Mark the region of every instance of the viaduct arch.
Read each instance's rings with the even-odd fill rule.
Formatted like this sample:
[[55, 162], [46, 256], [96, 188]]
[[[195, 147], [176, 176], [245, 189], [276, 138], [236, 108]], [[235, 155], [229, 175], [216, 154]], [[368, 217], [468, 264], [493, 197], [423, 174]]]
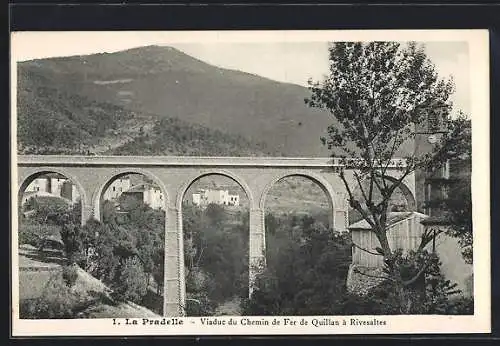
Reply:
[[25, 170], [21, 172], [18, 171], [18, 179], [17, 200], [20, 201], [22, 200], [24, 192], [28, 186], [30, 184], [37, 178], [45, 174], [54, 173], [64, 176], [68, 179], [76, 186], [82, 203], [81, 220], [83, 225], [88, 218], [87, 216], [88, 210], [84, 210], [83, 205], [83, 201], [87, 199], [86, 191], [82, 185], [75, 176], [72, 175], [70, 171], [68, 171], [63, 168], [52, 168], [50, 169], [37, 169]]
[[145, 169], [140, 168], [126, 169], [117, 171], [111, 172], [108, 176], [103, 178], [107, 181], [98, 189], [93, 191], [92, 200], [92, 208], [93, 212], [92, 217], [97, 220], [102, 221], [101, 209], [102, 205], [102, 199], [103, 195], [107, 188], [111, 185], [113, 181], [129, 174], [139, 174], [145, 176], [150, 179], [153, 180], [156, 185], [158, 185], [165, 199], [164, 202], [164, 210], [168, 204], [169, 195], [162, 181], [151, 172]]
[[[348, 211], [344, 186], [338, 174], [338, 169], [343, 166], [338, 158], [306, 158], [262, 157], [179, 157], [101, 156], [19, 155], [16, 160], [17, 172], [18, 196], [22, 196], [22, 192], [35, 176], [48, 172], [60, 173], [70, 179], [79, 189], [82, 205], [82, 224], [91, 218], [100, 219], [100, 202], [103, 191], [116, 177], [133, 173], [145, 175], [157, 183], [165, 197], [165, 231], [164, 316], [180, 316], [184, 314], [185, 295], [182, 214], [182, 200], [189, 187], [198, 179], [205, 176], [215, 174], [226, 176], [237, 182], [243, 189], [249, 198], [249, 273], [250, 293], [256, 275], [265, 264], [265, 226], [264, 222], [266, 198], [269, 191], [278, 181], [290, 176], [300, 176], [308, 178], [317, 183], [327, 195], [330, 208], [330, 225], [340, 231], [346, 231], [348, 226]], [[405, 178], [403, 187], [415, 198], [415, 176], [412, 174]], [[395, 164], [393, 169], [388, 171], [392, 178], [398, 179], [398, 171]], [[347, 179], [355, 179], [346, 174]]]

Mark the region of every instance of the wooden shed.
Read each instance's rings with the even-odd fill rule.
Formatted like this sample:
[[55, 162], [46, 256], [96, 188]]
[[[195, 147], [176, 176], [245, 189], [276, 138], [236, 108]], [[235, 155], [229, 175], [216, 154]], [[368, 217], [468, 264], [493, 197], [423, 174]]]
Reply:
[[[389, 212], [387, 221], [388, 227], [387, 235], [389, 243], [392, 249], [400, 248], [406, 251], [417, 248], [420, 243], [421, 237], [424, 231], [425, 227], [421, 222], [429, 216], [416, 212]], [[376, 252], [375, 248], [381, 246], [367, 221], [363, 219], [350, 225], [349, 228], [353, 243], [362, 248], [372, 252]], [[368, 267], [379, 267], [383, 265], [383, 260], [382, 256], [374, 255], [353, 246], [352, 253], [352, 263], [356, 265]]]

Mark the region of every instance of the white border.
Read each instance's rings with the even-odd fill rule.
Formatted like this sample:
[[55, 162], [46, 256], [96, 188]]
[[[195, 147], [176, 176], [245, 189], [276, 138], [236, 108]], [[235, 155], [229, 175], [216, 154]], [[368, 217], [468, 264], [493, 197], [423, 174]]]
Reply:
[[[12, 336], [34, 336], [147, 335], [191, 335], [278, 334], [368, 334], [439, 333], [489, 333], [491, 329], [490, 233], [489, 138], [489, 51], [487, 30], [338, 30], [334, 31], [221, 31], [187, 32], [97, 32], [111, 39], [126, 39], [127, 35], [151, 35], [162, 36], [172, 43], [201, 42], [251, 42], [366, 41], [380, 40], [385, 41], [466, 41], [469, 45], [472, 133], [473, 168], [472, 173], [472, 190], [474, 237], [474, 276], [475, 314], [471, 316], [352, 316], [356, 319], [386, 321], [386, 326], [351, 326], [349, 316], [326, 317], [340, 322], [340, 326], [311, 326], [313, 318], [321, 321], [322, 317], [216, 317], [220, 321], [225, 321], [226, 325], [212, 326], [203, 325], [200, 318], [180, 318], [185, 324], [172, 326], [165, 325], [155, 326], [125, 325], [125, 319], [119, 319], [120, 325], [113, 325], [113, 319], [55, 320], [19, 320], [18, 315], [18, 273], [17, 232], [12, 232], [12, 303], [13, 319]], [[64, 44], [64, 39], [74, 39], [89, 32], [14, 32], [11, 36], [11, 126], [12, 152], [11, 210], [16, 211], [17, 198], [16, 101], [16, 49], [18, 35], [33, 35], [33, 45], [44, 45], [43, 35], [60, 35], [60, 44]], [[254, 321], [269, 320], [269, 326], [243, 326], [240, 321], [247, 318]], [[17, 230], [17, 212], [12, 212], [12, 228]], [[283, 325], [286, 318], [295, 319], [296, 325]], [[231, 319], [237, 320], [238, 325], [227, 325]], [[280, 321], [280, 325], [272, 325], [273, 320]], [[308, 325], [300, 325], [301, 320], [308, 321]], [[344, 319], [348, 322], [346, 326], [341, 324]]]

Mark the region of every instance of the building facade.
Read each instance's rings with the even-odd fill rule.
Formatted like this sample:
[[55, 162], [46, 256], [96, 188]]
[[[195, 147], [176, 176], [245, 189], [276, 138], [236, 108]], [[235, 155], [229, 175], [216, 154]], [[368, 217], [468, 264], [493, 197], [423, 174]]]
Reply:
[[118, 178], [114, 180], [104, 192], [103, 197], [104, 200], [108, 200], [113, 201], [117, 200], [120, 195], [124, 192], [130, 190], [131, 186], [130, 178], [126, 177], [122, 177], [124, 178]]
[[165, 203], [163, 195], [160, 188], [152, 185], [149, 185], [144, 189], [143, 194], [143, 200], [144, 204], [148, 205], [153, 209], [164, 209], [164, 205]]
[[26, 193], [33, 192], [49, 192], [49, 179], [45, 177], [38, 177], [33, 180], [27, 187], [24, 192]]
[[238, 194], [232, 194], [227, 190], [200, 189], [200, 190], [192, 194], [192, 201], [193, 205], [200, 206], [206, 206], [213, 203], [214, 204], [232, 206], [240, 206], [240, 199]]
[[123, 196], [128, 197], [132, 197], [154, 209], [164, 210], [165, 200], [160, 188], [154, 185], [146, 183], [142, 183], [134, 186], [127, 190], [122, 192]]
[[51, 173], [36, 178], [25, 188], [23, 195], [22, 204], [26, 203], [30, 198], [39, 196], [54, 197], [58, 197], [63, 198], [72, 204], [75, 204], [80, 198], [77, 187], [67, 178], [61, 175]]

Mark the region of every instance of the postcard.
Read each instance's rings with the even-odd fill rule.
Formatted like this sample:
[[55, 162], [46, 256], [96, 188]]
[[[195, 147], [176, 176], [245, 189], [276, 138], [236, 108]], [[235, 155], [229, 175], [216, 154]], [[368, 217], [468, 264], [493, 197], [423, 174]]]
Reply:
[[12, 336], [228, 335], [464, 333], [490, 333], [489, 92], [488, 30], [318, 30], [314, 31], [29, 31], [11, 32], [12, 256]]

